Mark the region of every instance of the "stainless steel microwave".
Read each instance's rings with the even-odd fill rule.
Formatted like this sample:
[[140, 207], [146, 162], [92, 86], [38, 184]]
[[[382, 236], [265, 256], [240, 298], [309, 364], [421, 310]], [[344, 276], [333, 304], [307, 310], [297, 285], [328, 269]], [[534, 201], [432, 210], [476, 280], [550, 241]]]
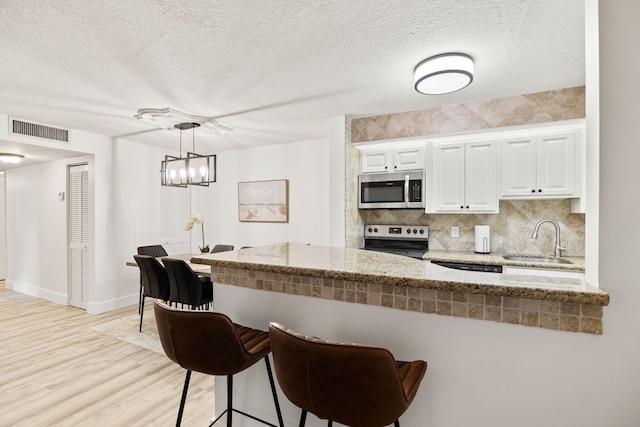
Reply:
[[358, 207], [361, 209], [404, 209], [425, 208], [425, 174], [424, 169], [404, 172], [360, 174], [358, 179], [359, 197]]

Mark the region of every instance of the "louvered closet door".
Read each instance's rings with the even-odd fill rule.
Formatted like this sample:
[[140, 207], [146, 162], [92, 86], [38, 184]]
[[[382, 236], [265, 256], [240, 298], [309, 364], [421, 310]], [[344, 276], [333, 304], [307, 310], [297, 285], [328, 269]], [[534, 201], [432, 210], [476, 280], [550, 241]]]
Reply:
[[69, 266], [70, 288], [70, 305], [85, 309], [88, 298], [88, 256], [87, 252], [89, 235], [88, 230], [88, 165], [70, 166], [69, 171], [69, 199], [68, 203], [69, 231]]
[[160, 200], [160, 237], [163, 245], [168, 254], [172, 254], [190, 253], [190, 233], [184, 229], [190, 218], [190, 190], [183, 188], [161, 187]]

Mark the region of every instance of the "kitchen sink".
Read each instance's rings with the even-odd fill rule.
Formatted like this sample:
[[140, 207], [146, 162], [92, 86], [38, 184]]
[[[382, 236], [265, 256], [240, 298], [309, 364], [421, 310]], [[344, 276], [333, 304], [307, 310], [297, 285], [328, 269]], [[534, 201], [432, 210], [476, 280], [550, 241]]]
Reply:
[[523, 262], [542, 263], [559, 264], [572, 264], [572, 262], [568, 260], [559, 258], [543, 257], [532, 256], [516, 255], [506, 255], [502, 257], [506, 260], [516, 261]]

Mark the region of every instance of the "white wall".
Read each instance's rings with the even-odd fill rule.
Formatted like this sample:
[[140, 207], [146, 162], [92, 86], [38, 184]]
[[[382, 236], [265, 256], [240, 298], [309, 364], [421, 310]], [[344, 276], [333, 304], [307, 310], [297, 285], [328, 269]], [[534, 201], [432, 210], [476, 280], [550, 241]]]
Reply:
[[0, 280], [4, 280], [6, 277], [6, 260], [7, 256], [6, 251], [6, 206], [5, 202], [6, 198], [5, 185], [5, 173], [0, 171]]
[[603, 416], [590, 421], [602, 420], [601, 425], [631, 426], [640, 424], [640, 409], [636, 398], [640, 395], [640, 366], [638, 362], [640, 351], [640, 264], [638, 260], [640, 245], [640, 227], [637, 222], [640, 200], [635, 186], [640, 182], [640, 169], [637, 164], [640, 154], [640, 122], [637, 115], [640, 110], [640, 56], [636, 54], [640, 43], [640, 3], [635, 0], [600, 0], [600, 180], [599, 286], [610, 294], [611, 304], [604, 316], [605, 341], [599, 349], [598, 359], [587, 356], [598, 373], [601, 386], [598, 403], [609, 416], [609, 421]]
[[[209, 190], [210, 212], [216, 211], [216, 227], [212, 234], [206, 233], [211, 244], [231, 244], [238, 248], [242, 246], [255, 246], [287, 241], [314, 244], [329, 244], [329, 217], [330, 201], [329, 178], [329, 142], [323, 139], [256, 148], [221, 152], [218, 156], [218, 181], [214, 186], [213, 191]], [[238, 182], [277, 179], [289, 179], [289, 223], [255, 223], [239, 221], [237, 208]], [[335, 197], [344, 197], [342, 193]]]
[[6, 173], [7, 188], [6, 192], [7, 238], [7, 285], [16, 290], [38, 296], [62, 304], [68, 304], [67, 278], [66, 215], [66, 201], [59, 201], [57, 194], [62, 191], [66, 192], [66, 162], [58, 161], [46, 164], [10, 170]]

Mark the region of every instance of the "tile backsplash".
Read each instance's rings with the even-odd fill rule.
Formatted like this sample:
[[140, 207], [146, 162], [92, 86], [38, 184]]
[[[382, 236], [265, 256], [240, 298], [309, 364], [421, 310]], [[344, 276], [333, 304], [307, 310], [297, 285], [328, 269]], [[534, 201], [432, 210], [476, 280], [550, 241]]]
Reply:
[[[491, 252], [495, 252], [502, 237], [505, 253], [522, 254], [541, 254], [553, 257], [555, 242], [555, 227], [550, 224], [543, 224], [540, 228], [538, 240], [530, 237], [538, 220], [549, 219], [556, 221], [560, 226], [562, 244], [568, 249], [563, 254], [569, 256], [585, 256], [585, 214], [571, 213], [571, 200], [536, 200], [500, 201], [499, 214], [425, 214], [423, 210], [383, 210], [361, 210], [363, 224], [386, 224], [395, 225], [404, 224], [429, 226], [429, 248], [435, 250], [466, 251], [474, 251], [475, 225], [490, 225]], [[459, 227], [459, 238], [451, 237], [451, 229], [454, 225]]]

